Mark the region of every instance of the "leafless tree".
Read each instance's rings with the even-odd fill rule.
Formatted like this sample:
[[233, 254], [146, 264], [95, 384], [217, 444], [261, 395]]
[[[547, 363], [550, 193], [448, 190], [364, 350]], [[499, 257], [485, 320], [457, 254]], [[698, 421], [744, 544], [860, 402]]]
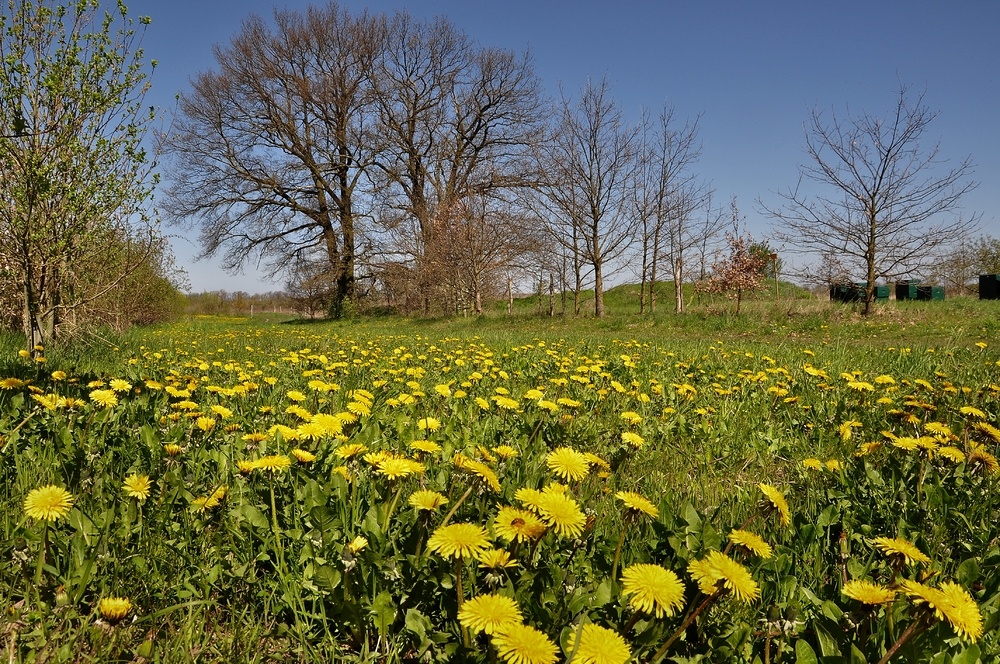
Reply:
[[402, 12], [390, 20], [387, 43], [374, 64], [371, 76], [378, 110], [381, 147], [378, 162], [381, 199], [398, 214], [383, 217], [404, 229], [413, 228], [418, 234], [408, 243], [426, 310], [430, 305], [431, 289], [445, 266], [440, 251], [451, 215], [470, 199], [525, 185], [529, 180], [526, 155], [529, 147], [538, 141], [541, 118], [540, 89], [529, 57], [501, 49], [479, 47], [444, 18], [425, 24]]
[[972, 238], [966, 237], [953, 242], [947, 247], [943, 248], [932, 268], [926, 275], [930, 281], [943, 285], [950, 294], [972, 294], [978, 292], [978, 275], [997, 274], [1000, 270], [1000, 239], [986, 236]]
[[696, 213], [711, 200], [709, 189], [691, 171], [701, 154], [698, 139], [698, 120], [686, 123], [683, 127], [675, 127], [673, 108], [664, 106], [655, 122], [644, 121], [640, 156], [633, 201], [641, 224], [640, 311], [645, 310], [647, 290], [650, 314], [655, 310], [656, 298], [655, 288], [661, 271], [661, 263], [665, 258], [675, 286], [674, 312], [684, 312], [683, 288], [687, 255], [702, 244], [721, 234], [724, 216], [720, 215], [701, 216]]
[[593, 273], [595, 297], [595, 316], [604, 317], [604, 279], [611, 264], [625, 254], [635, 239], [638, 224], [632, 201], [639, 143], [639, 125], [627, 126], [620, 107], [611, 97], [607, 80], [603, 78], [599, 83], [588, 82], [577, 101], [562, 97], [553, 134], [537, 152], [540, 177], [536, 204], [545, 211], [550, 235], [574, 255], [576, 278], [579, 285], [583, 262], [588, 263]]
[[[816, 109], [812, 112], [806, 133], [807, 163], [800, 167], [800, 185], [779, 195], [784, 202], [776, 207], [760, 206], [781, 225], [776, 237], [801, 251], [812, 253], [833, 252], [851, 268], [861, 271], [867, 284], [863, 313], [869, 313], [877, 279], [893, 279], [925, 268], [934, 256], [934, 250], [977, 225], [979, 216], [962, 217], [960, 199], [977, 185], [969, 179], [973, 169], [968, 157], [947, 170], [937, 143], [927, 145], [925, 135], [936, 114], [928, 109], [920, 95], [913, 96], [906, 87], [899, 88], [894, 109], [885, 118], [867, 114], [826, 117]], [[831, 193], [812, 193], [801, 188], [803, 181], [813, 182]]]
[[337, 287], [337, 275], [332, 271], [328, 261], [322, 259], [316, 260], [302, 258], [290, 269], [285, 287], [285, 292], [295, 311], [301, 315], [311, 318], [325, 314], [336, 297]]
[[274, 276], [313, 251], [322, 250], [336, 278], [335, 315], [354, 292], [356, 235], [359, 217], [359, 192], [375, 159], [372, 100], [373, 88], [369, 77], [375, 57], [385, 48], [385, 19], [364, 14], [353, 16], [333, 3], [323, 7], [311, 7], [303, 13], [290, 10], [275, 10], [273, 30], [262, 17], [250, 16], [229, 44], [216, 47], [217, 69], [198, 75], [191, 90], [180, 98], [180, 113], [168, 142], [175, 165], [166, 205], [174, 219], [200, 225], [203, 257], [224, 252], [224, 266], [235, 271], [258, 255], [266, 259]]

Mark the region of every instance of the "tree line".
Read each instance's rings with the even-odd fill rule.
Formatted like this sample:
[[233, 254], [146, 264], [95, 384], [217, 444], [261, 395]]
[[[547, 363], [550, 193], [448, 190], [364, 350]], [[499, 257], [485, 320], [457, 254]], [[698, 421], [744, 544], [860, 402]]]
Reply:
[[[153, 206], [158, 164], [150, 148], [158, 115], [144, 103], [155, 61], [147, 60], [140, 45], [149, 18], [130, 19], [123, 4], [101, 16], [97, 0], [8, 2], [0, 21], [3, 59], [0, 63], [0, 297], [9, 322], [19, 319], [31, 346], [88, 323], [140, 323], [167, 307], [181, 286], [157, 217], [199, 232], [203, 257], [217, 257], [230, 270], [261, 260], [311, 314], [320, 305], [336, 318], [362, 303], [421, 313], [483, 312], [484, 300], [512, 296], [523, 282], [573, 296], [573, 314], [581, 314], [583, 290], [593, 289], [593, 314], [604, 316], [603, 288], [611, 273], [624, 269], [641, 284], [641, 311], [655, 311], [656, 283], [666, 280], [741, 297], [762, 276], [777, 276], [781, 262], [766, 242], [748, 237], [734, 201], [728, 214], [696, 169], [700, 155], [699, 118], [681, 120], [668, 104], [630, 119], [604, 79], [586, 81], [577, 91], [546, 98], [529, 54], [478, 44], [444, 18], [424, 22], [408, 14], [353, 13], [333, 2], [300, 10], [277, 9], [270, 20], [250, 15], [230, 41], [215, 46], [215, 65], [193, 79], [157, 149], [167, 158], [165, 195]], [[969, 254], [979, 216], [961, 214], [960, 199], [976, 186], [968, 157], [949, 168], [926, 133], [935, 113], [903, 86], [887, 115], [813, 112], [806, 126], [806, 156], [797, 186], [776, 193], [777, 205], [757, 200], [758, 210], [771, 217], [783, 252], [807, 254], [805, 274], [820, 278], [845, 277], [867, 281], [866, 313], [877, 281], [937, 273], [967, 284], [970, 261], [952, 260], [945, 275], [943, 253]], [[674, 311], [684, 311], [684, 288], [675, 288]]]

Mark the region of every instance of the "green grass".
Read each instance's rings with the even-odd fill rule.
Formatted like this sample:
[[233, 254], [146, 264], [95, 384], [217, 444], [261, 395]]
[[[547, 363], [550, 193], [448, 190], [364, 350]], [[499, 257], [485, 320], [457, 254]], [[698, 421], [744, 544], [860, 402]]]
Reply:
[[[985, 466], [895, 446], [886, 434], [917, 440], [929, 422], [949, 427], [936, 446], [953, 447], [967, 457], [981, 444], [995, 456], [1000, 446], [962, 407], [978, 410], [995, 426], [1000, 415], [1000, 303], [960, 299], [882, 304], [867, 318], [851, 307], [802, 297], [751, 300], [737, 317], [727, 301], [700, 302], [683, 315], [639, 316], [628, 286], [610, 291], [607, 319], [537, 316], [528, 301], [518, 314], [450, 319], [371, 318], [304, 324], [267, 317], [187, 320], [49, 349], [44, 364], [17, 357], [18, 335], [0, 336], [0, 378], [17, 378], [0, 391], [0, 600], [0, 633], [11, 661], [397, 661], [489, 661], [487, 638], [466, 640], [457, 622], [457, 563], [427, 552], [427, 539], [443, 516], [417, 514], [405, 499], [419, 485], [449, 497], [455, 521], [490, 525], [499, 504], [518, 505], [516, 490], [558, 480], [546, 461], [548, 451], [561, 446], [596, 454], [611, 466], [610, 476], [563, 480], [590, 520], [588, 530], [569, 538], [550, 533], [539, 545], [506, 547], [521, 565], [495, 573], [464, 565], [465, 595], [501, 591], [518, 600], [525, 618], [568, 653], [581, 620], [624, 630], [633, 652], [649, 659], [703, 599], [687, 573], [687, 564], [725, 546], [727, 533], [744, 523], [775, 547], [771, 560], [744, 559], [762, 594], [753, 605], [719, 597], [669, 653], [675, 661], [763, 659], [765, 650], [788, 661], [812, 652], [837, 662], [855, 647], [873, 662], [922, 614], [906, 600], [863, 618], [839, 590], [844, 576], [888, 582], [917, 568], [895, 568], [872, 544], [874, 537], [906, 537], [931, 557], [935, 580], [953, 579], [971, 590], [988, 629], [979, 644], [966, 649], [946, 624], [935, 624], [901, 651], [909, 661], [1000, 656], [993, 629], [1000, 624], [1000, 554], [995, 514], [1000, 505], [997, 481]], [[420, 475], [389, 482], [365, 462], [339, 459], [332, 434], [293, 442], [275, 434], [256, 442], [244, 434], [304, 423], [294, 406], [316, 413], [362, 412], [356, 390], [372, 391], [371, 413], [343, 429], [349, 441], [406, 454], [413, 439], [433, 439], [445, 448]], [[616, 573], [637, 561], [662, 565], [684, 579], [687, 610], [670, 620], [634, 617]], [[76, 503], [67, 516], [46, 526], [24, 515], [23, 500], [32, 489], [50, 482], [68, 488]], [[288, 452], [297, 444], [315, 453], [318, 461], [274, 474], [238, 471], [237, 462]], [[114, 626], [95, 624], [99, 598], [128, 595], [138, 620]], [[759, 481], [778, 486], [790, 499], [793, 523], [785, 528], [762, 505]], [[490, 489], [453, 461], [456, 451], [488, 464], [500, 477], [501, 490]], [[623, 513], [614, 493], [637, 490], [660, 509], [656, 519]], [[132, 473], [149, 474], [155, 491], [142, 505], [122, 495], [122, 480]], [[88, 402], [115, 378], [131, 384], [107, 410]], [[803, 623], [791, 630], [760, 631], [773, 611]], [[225, 484], [229, 489], [220, 506], [199, 511], [196, 503]], [[513, 445], [522, 455], [509, 463], [487, 458], [498, 445]], [[536, 388], [550, 401], [569, 399], [551, 413], [525, 394]], [[808, 471], [806, 459], [839, 461], [843, 471]], [[623, 430], [642, 434], [646, 446], [634, 450], [620, 438]], [[72, 407], [44, 405], [49, 394], [81, 399]], [[498, 389], [508, 390], [518, 410], [501, 408]], [[354, 555], [345, 546], [357, 535], [370, 543]], [[866, 457], [854, 455], [868, 441], [882, 445]], [[439, 430], [418, 428], [430, 416], [442, 422]], [[337, 385], [328, 391], [308, 385], [311, 379]], [[167, 455], [166, 444], [181, 445], [180, 456]], [[642, 421], [630, 426], [625, 412], [636, 412]], [[184, 415], [193, 406], [206, 423]], [[350, 483], [334, 469], [347, 464]], [[168, 395], [163, 386], [191, 392]]]

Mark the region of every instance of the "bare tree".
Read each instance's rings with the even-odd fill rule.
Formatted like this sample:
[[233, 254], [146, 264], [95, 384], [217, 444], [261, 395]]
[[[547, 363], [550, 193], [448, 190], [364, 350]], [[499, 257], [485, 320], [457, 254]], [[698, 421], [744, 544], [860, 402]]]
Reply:
[[273, 30], [261, 17], [251, 16], [228, 45], [216, 47], [217, 70], [200, 74], [180, 101], [180, 114], [168, 143], [176, 163], [166, 205], [176, 220], [200, 225], [203, 256], [224, 252], [224, 266], [236, 271], [257, 255], [266, 258], [274, 276], [319, 249], [325, 255], [337, 285], [331, 313], [337, 315], [354, 290], [359, 191], [375, 158], [370, 73], [373, 61], [385, 46], [385, 20], [365, 14], [352, 16], [332, 2], [324, 8], [311, 7], [304, 13], [288, 10], [275, 11]]
[[978, 224], [978, 215], [961, 216], [960, 199], [977, 185], [968, 179], [973, 169], [968, 157], [949, 170], [944, 170], [938, 144], [925, 144], [926, 130], [937, 114], [925, 107], [922, 94], [913, 99], [906, 87], [900, 87], [894, 110], [885, 118], [865, 114], [843, 118], [832, 115], [829, 120], [816, 109], [812, 112], [806, 134], [807, 164], [800, 167], [800, 181], [810, 181], [832, 191], [828, 194], [810, 194], [799, 187], [780, 194], [784, 202], [778, 207], [760, 206], [781, 224], [777, 238], [807, 253], [833, 252], [851, 268], [860, 269], [867, 283], [863, 313], [869, 313], [877, 279], [893, 279], [925, 268], [933, 258], [935, 249]]
[[485, 196], [528, 184], [526, 151], [538, 140], [541, 117], [540, 88], [529, 57], [500, 49], [479, 47], [445, 19], [423, 24], [404, 12], [391, 20], [386, 45], [375, 62], [371, 78], [376, 91], [382, 146], [377, 162], [383, 199], [398, 215], [384, 217], [400, 229], [415, 229], [416, 235], [408, 244], [426, 309], [430, 307], [431, 288], [447, 265], [440, 252], [452, 213], [470, 197]]
[[[634, 203], [641, 226], [642, 255], [641, 266], [641, 290], [648, 293], [648, 306], [651, 313], [655, 310], [656, 299], [655, 288], [660, 275], [661, 261], [665, 258], [675, 286], [674, 308], [676, 313], [684, 312], [683, 287], [687, 254], [708, 240], [720, 234], [724, 219], [722, 215], [708, 215], [703, 218], [695, 214], [711, 199], [709, 189], [690, 171], [700, 156], [700, 146], [697, 140], [698, 120], [686, 123], [683, 127], [675, 128], [673, 108], [663, 107], [655, 123], [643, 122], [642, 147], [634, 192]], [[646, 298], [640, 293], [640, 311], [644, 310]]]
[[[587, 82], [578, 101], [562, 98], [553, 135], [538, 151], [540, 181], [537, 187], [537, 203], [547, 211], [548, 229], [553, 238], [589, 265], [593, 272], [596, 317], [604, 317], [604, 279], [610, 264], [625, 254], [635, 240], [637, 221], [632, 201], [639, 143], [639, 127], [625, 124], [620, 106], [611, 98], [607, 80], [603, 79], [598, 83]], [[575, 266], [579, 284], [581, 264]]]

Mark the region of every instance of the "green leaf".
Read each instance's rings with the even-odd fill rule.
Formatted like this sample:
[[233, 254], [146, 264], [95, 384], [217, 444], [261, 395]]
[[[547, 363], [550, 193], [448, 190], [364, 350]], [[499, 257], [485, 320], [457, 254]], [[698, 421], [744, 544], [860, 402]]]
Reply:
[[[841, 652], [834, 638], [825, 626], [816, 621], [813, 625], [821, 655], [825, 658], [833, 656], [839, 656]], [[827, 609], [826, 604], [830, 604], [830, 602], [824, 603], [824, 613], [827, 613]], [[836, 622], [833, 627], [836, 628]]]
[[957, 580], [963, 585], [968, 586], [975, 582], [980, 577], [980, 569], [976, 559], [970, 558], [961, 563], [957, 569], [955, 575]]
[[377, 595], [372, 604], [370, 612], [374, 618], [374, 623], [377, 630], [382, 637], [384, 637], [395, 620], [396, 614], [396, 608], [393, 602], [391, 594], [387, 591], [383, 591]]
[[821, 608], [823, 615], [834, 621], [839, 621], [843, 615], [842, 609], [835, 603], [829, 600], [823, 601], [822, 608]]
[[952, 660], [952, 664], [978, 664], [981, 660], [981, 650], [977, 645], [973, 644], [964, 649], [961, 653], [954, 656]]
[[807, 641], [801, 638], [796, 641], [795, 649], [796, 663], [799, 664], [818, 664], [818, 659], [814, 651]]
[[264, 529], [269, 529], [270, 525], [268, 520], [264, 514], [256, 507], [250, 504], [241, 504], [232, 511], [234, 515], [239, 519], [245, 519], [254, 527]]
[[611, 602], [612, 596], [612, 583], [610, 579], [606, 579], [598, 585], [594, 595], [594, 607], [601, 607], [606, 605]]
[[702, 525], [702, 521], [695, 508], [689, 503], [685, 503], [682, 514], [684, 519], [687, 523], [691, 531], [696, 532], [700, 532]]
[[429, 619], [425, 615], [415, 608], [411, 608], [406, 611], [404, 621], [405, 629], [418, 637], [419, 641], [418, 652], [418, 656], [423, 655], [433, 642], [428, 637], [428, 631], [432, 629], [432, 625]]
[[331, 592], [339, 586], [342, 579], [341, 572], [332, 566], [323, 564], [315, 566], [313, 577], [318, 587], [324, 591]]
[[867, 664], [867, 661], [864, 655], [859, 649], [856, 644], [851, 644], [850, 659], [850, 664]]

